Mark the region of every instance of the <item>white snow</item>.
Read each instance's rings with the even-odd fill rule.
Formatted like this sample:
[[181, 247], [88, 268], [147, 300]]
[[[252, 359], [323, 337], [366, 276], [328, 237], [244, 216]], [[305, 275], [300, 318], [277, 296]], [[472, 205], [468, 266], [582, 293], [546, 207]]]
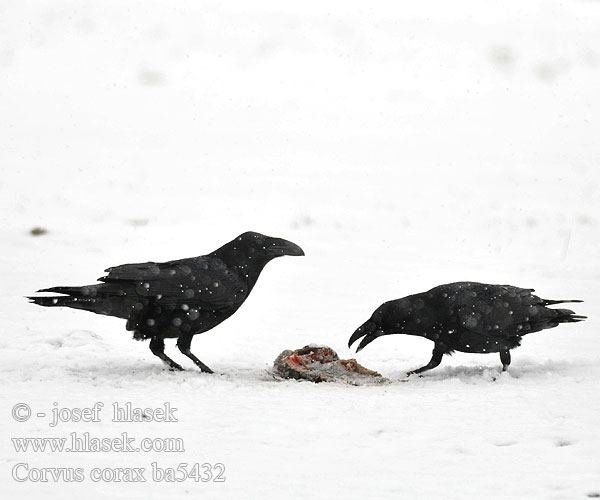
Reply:
[[[600, 269], [600, 3], [587, 1], [453, 2], [197, 2], [4, 1], [0, 6], [0, 290], [3, 498], [148, 498], [273, 499], [290, 498], [465, 499], [583, 499], [600, 493], [599, 365]], [[107, 267], [130, 262], [163, 261], [211, 252], [247, 229], [289, 239], [303, 247], [307, 257], [278, 259], [267, 266], [246, 304], [224, 324], [194, 339], [191, 350], [218, 374], [204, 375], [167, 340], [167, 353], [188, 370], [180, 373], [166, 371], [144, 342], [132, 341], [124, 321], [68, 309], [46, 309], [29, 304], [23, 297], [48, 286], [91, 284]], [[355, 356], [345, 348], [349, 336], [383, 302], [460, 279], [532, 287], [544, 298], [582, 298], [572, 309], [590, 319], [528, 336], [514, 353], [510, 372], [502, 374], [498, 355], [456, 354], [422, 377], [405, 380], [405, 371], [424, 365], [430, 358], [432, 342], [406, 336], [382, 337], [356, 356], [359, 362], [393, 380], [389, 385], [360, 387], [276, 380], [267, 372], [279, 352], [313, 343], [331, 345], [343, 359]], [[186, 453], [16, 453], [10, 437], [67, 437], [72, 431], [100, 437], [182, 437]], [[224, 463], [226, 482], [92, 482], [87, 475], [92, 468], [149, 467], [153, 461], [162, 467], [199, 463]], [[13, 481], [11, 471], [20, 461], [34, 467], [83, 467], [87, 477], [82, 483]], [[110, 409], [114, 401], [144, 408], [177, 407], [178, 422], [112, 423]], [[50, 412], [56, 406], [88, 408], [103, 401], [102, 422], [59, 423], [55, 428], [35, 413]], [[34, 412], [29, 422], [16, 422], [10, 415], [16, 403], [28, 403]], [[36, 226], [49, 231], [36, 237], [28, 232]]]

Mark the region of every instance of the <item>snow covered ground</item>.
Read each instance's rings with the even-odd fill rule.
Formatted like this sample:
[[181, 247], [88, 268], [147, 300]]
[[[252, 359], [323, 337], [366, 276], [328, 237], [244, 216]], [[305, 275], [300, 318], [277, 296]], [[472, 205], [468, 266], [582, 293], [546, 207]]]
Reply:
[[[3, 498], [144, 498], [275, 499], [288, 498], [522, 499], [573, 499], [600, 496], [599, 362], [600, 272], [600, 3], [591, 1], [449, 2], [314, 2], [4, 1], [0, 5], [0, 301], [2, 485]], [[194, 340], [192, 350], [219, 374], [203, 375], [168, 342], [166, 351], [189, 370], [178, 374], [166, 371], [144, 343], [132, 341], [121, 320], [70, 310], [41, 309], [22, 298], [43, 286], [91, 284], [107, 266], [130, 262], [161, 261], [207, 253], [247, 229], [287, 238], [303, 246], [307, 257], [278, 259], [267, 266], [248, 301], [230, 320]], [[379, 339], [358, 355], [359, 362], [393, 380], [389, 385], [360, 387], [275, 380], [267, 373], [277, 353], [313, 342], [329, 345], [348, 358], [347, 339], [381, 302], [461, 279], [533, 287], [545, 298], [584, 298], [574, 309], [589, 320], [530, 335], [514, 353], [510, 372], [501, 375], [498, 355], [455, 354], [436, 369], [406, 383], [404, 373], [429, 361], [432, 344], [426, 340], [398, 336]], [[72, 432], [100, 437], [182, 437], [185, 453], [16, 452], [11, 437], [67, 437]], [[225, 482], [153, 482], [94, 482], [87, 476], [93, 468], [151, 467], [153, 461], [163, 468], [196, 463], [225, 464]], [[112, 423], [111, 406], [114, 402], [154, 409], [169, 401], [179, 422]], [[87, 477], [80, 483], [16, 481], [10, 476], [19, 462], [34, 468], [82, 467]], [[83, 408], [104, 402], [101, 422], [48, 424], [54, 402], [58, 407]], [[16, 403], [28, 403], [33, 413], [29, 421], [16, 422], [10, 414]], [[39, 226], [48, 233], [33, 237], [29, 230]]]

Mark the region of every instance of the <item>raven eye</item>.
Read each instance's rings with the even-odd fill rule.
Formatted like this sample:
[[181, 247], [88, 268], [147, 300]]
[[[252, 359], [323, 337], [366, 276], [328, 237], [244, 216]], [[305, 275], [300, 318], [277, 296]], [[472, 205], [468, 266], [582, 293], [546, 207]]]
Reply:
[[260, 246], [263, 246], [264, 244], [264, 240], [262, 238], [258, 238], [256, 241], [256, 244]]

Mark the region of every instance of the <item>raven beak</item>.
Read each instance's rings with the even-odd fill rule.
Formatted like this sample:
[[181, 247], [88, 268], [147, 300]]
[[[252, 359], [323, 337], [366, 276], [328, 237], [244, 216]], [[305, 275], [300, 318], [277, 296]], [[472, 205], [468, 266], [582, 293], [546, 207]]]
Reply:
[[358, 347], [356, 351], [358, 353], [368, 344], [384, 332], [379, 328], [378, 329], [376, 325], [373, 321], [369, 320], [359, 327], [350, 338], [348, 342], [348, 347], [350, 348], [354, 342], [363, 337], [364, 337], [362, 341]]
[[288, 255], [291, 256], [304, 256], [305, 254], [301, 247], [292, 242], [288, 241], [284, 239], [276, 238], [272, 238], [269, 242], [267, 248], [267, 253], [271, 255], [278, 256]]

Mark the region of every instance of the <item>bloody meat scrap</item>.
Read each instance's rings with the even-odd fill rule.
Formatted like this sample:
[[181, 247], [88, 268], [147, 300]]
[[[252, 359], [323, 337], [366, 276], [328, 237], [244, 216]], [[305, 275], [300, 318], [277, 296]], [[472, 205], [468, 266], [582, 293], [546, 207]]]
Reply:
[[380, 383], [386, 381], [379, 373], [361, 366], [355, 359], [341, 360], [335, 351], [329, 347], [309, 345], [297, 350], [285, 350], [275, 359], [274, 367], [276, 374], [284, 378], [303, 379], [315, 382], [333, 382], [338, 381], [358, 385], [362, 383]]

